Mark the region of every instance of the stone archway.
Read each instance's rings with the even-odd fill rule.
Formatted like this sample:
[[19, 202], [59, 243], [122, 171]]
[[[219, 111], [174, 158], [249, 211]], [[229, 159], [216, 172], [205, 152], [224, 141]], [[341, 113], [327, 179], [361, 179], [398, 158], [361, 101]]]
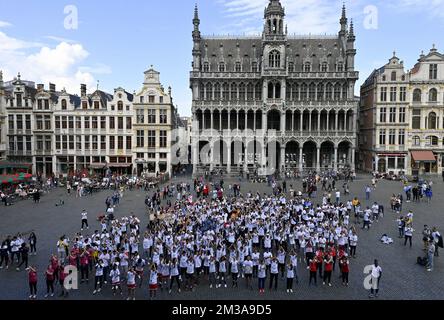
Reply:
[[281, 131], [280, 124], [281, 119], [280, 112], [274, 109], [274, 110], [269, 111], [267, 118], [267, 129], [270, 130], [271, 130]]
[[315, 142], [313, 141], [308, 141], [304, 143], [303, 148], [303, 167], [310, 170], [315, 170], [317, 166], [317, 146]]
[[286, 168], [294, 168], [294, 169], [299, 167], [299, 154], [300, 152], [299, 143], [295, 141], [290, 141], [286, 144], [285, 155], [285, 164]]
[[346, 167], [353, 167], [352, 164], [352, 158], [353, 160], [352, 151], [352, 146], [351, 142], [347, 141], [343, 141], [339, 143], [338, 148], [338, 169]]
[[334, 168], [334, 143], [330, 141], [325, 141], [321, 144], [320, 151], [320, 168], [323, 169], [330, 169]]

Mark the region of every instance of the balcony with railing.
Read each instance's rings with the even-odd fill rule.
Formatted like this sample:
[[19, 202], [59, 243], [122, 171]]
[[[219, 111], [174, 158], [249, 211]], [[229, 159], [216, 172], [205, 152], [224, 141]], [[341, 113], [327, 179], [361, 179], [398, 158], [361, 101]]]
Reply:
[[30, 150], [7, 150], [7, 155], [10, 156], [32, 156], [32, 151]]

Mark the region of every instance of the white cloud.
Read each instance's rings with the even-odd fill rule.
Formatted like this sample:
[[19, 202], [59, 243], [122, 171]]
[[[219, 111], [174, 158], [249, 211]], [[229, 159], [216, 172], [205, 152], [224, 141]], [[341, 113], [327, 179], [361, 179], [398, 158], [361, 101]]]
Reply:
[[5, 27], [11, 27], [12, 25], [11, 23], [4, 21], [0, 21], [0, 28]]
[[73, 43], [77, 43], [77, 41], [56, 36], [45, 36], [44, 38], [55, 41], [56, 42], [60, 42]]
[[90, 54], [81, 44], [77, 43], [60, 42], [55, 47], [33, 42], [29, 42], [19, 39], [11, 37], [0, 31], [0, 67], [4, 72], [4, 80], [12, 79], [19, 71], [23, 79], [46, 84], [50, 82], [56, 84], [58, 89], [65, 88], [69, 92], [78, 93], [80, 87], [80, 83], [85, 83], [92, 91], [96, 83], [94, 74], [107, 74], [111, 73], [111, 69], [107, 66], [103, 64], [99, 64], [92, 66], [86, 66], [85, 63]]

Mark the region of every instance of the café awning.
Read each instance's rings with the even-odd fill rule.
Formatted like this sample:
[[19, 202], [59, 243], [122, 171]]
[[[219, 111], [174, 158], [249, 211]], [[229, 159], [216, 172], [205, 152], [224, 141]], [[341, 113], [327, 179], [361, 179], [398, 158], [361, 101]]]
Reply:
[[432, 150], [425, 150], [423, 151], [411, 151], [411, 153], [412, 157], [415, 162], [436, 162], [436, 158]]
[[33, 177], [32, 176], [31, 174], [21, 173], [20, 174], [10, 175], [0, 175], [0, 183], [2, 184], [6, 184], [13, 183], [11, 184], [18, 183], [28, 180]]

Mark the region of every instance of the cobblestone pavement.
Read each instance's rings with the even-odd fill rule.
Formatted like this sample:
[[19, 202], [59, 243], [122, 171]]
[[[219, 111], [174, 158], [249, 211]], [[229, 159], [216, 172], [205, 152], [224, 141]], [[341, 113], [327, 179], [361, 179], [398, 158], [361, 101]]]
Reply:
[[[434, 272], [428, 272], [422, 267], [416, 264], [416, 258], [423, 255], [421, 234], [423, 225], [437, 226], [443, 234], [444, 222], [442, 207], [444, 196], [444, 183], [436, 178], [433, 188], [434, 197], [431, 203], [405, 203], [403, 213], [412, 208], [414, 215], [414, 227], [413, 248], [405, 247], [402, 240], [397, 237], [396, 215], [390, 211], [389, 200], [392, 193], [402, 192], [401, 182], [381, 181], [373, 193], [368, 204], [378, 201], [385, 206], [385, 216], [369, 230], [359, 230], [359, 240], [356, 259], [351, 260], [350, 287], [343, 287], [339, 278], [339, 270], [334, 271], [332, 287], [324, 286], [319, 281], [317, 287], [308, 287], [308, 270], [299, 265], [299, 284], [294, 284], [294, 293], [287, 295], [284, 279], [280, 279], [278, 290], [260, 295], [256, 290], [252, 291], [246, 289], [242, 278], [238, 289], [229, 288], [210, 289], [205, 281], [193, 292], [172, 293], [158, 292], [157, 299], [179, 299], [184, 300], [207, 299], [243, 299], [274, 300], [299, 299], [306, 300], [329, 299], [368, 299], [368, 293], [363, 286], [364, 275], [363, 270], [365, 265], [371, 264], [376, 257], [384, 270], [380, 285], [380, 299], [444, 299], [443, 256], [436, 258]], [[100, 227], [94, 218], [105, 209], [104, 199], [112, 191], [103, 191], [94, 195], [77, 199], [72, 193], [69, 197], [64, 190], [58, 189], [42, 197], [41, 203], [35, 204], [30, 201], [21, 201], [10, 207], [0, 206], [0, 236], [35, 230], [38, 239], [37, 246], [38, 254], [30, 257], [30, 263], [38, 266], [39, 277], [38, 288], [38, 299], [42, 299], [46, 289], [43, 273], [48, 263], [50, 254], [55, 252], [57, 239], [64, 234], [71, 236], [80, 229], [80, 211], [85, 208], [89, 213], [90, 233]], [[14, 268], [0, 270], [0, 299], [28, 299], [27, 275], [25, 271], [17, 272]], [[146, 225], [148, 221], [144, 206], [145, 194], [141, 191], [126, 192], [116, 213], [117, 218], [133, 212], [141, 218], [142, 227]], [[79, 290], [71, 292], [68, 299], [122, 299], [127, 297], [125, 287], [123, 297], [113, 297], [109, 283], [99, 295], [92, 296], [93, 281], [90, 275], [91, 283], [79, 285]], [[370, 182], [370, 176], [361, 175], [351, 186], [351, 195], [340, 200], [346, 200], [356, 195], [365, 206], [364, 186]], [[241, 192], [253, 191], [268, 192], [272, 190], [265, 184], [255, 184], [241, 182]], [[148, 285], [144, 286], [136, 291], [137, 299], [148, 299]], [[393, 238], [394, 243], [389, 245], [382, 244], [379, 240], [384, 233]], [[296, 189], [301, 188], [301, 180], [288, 182], [288, 188], [292, 183]], [[60, 198], [66, 202], [61, 208], [54, 205]], [[61, 288], [56, 286], [56, 297]], [[317, 202], [321, 200], [318, 195]]]

